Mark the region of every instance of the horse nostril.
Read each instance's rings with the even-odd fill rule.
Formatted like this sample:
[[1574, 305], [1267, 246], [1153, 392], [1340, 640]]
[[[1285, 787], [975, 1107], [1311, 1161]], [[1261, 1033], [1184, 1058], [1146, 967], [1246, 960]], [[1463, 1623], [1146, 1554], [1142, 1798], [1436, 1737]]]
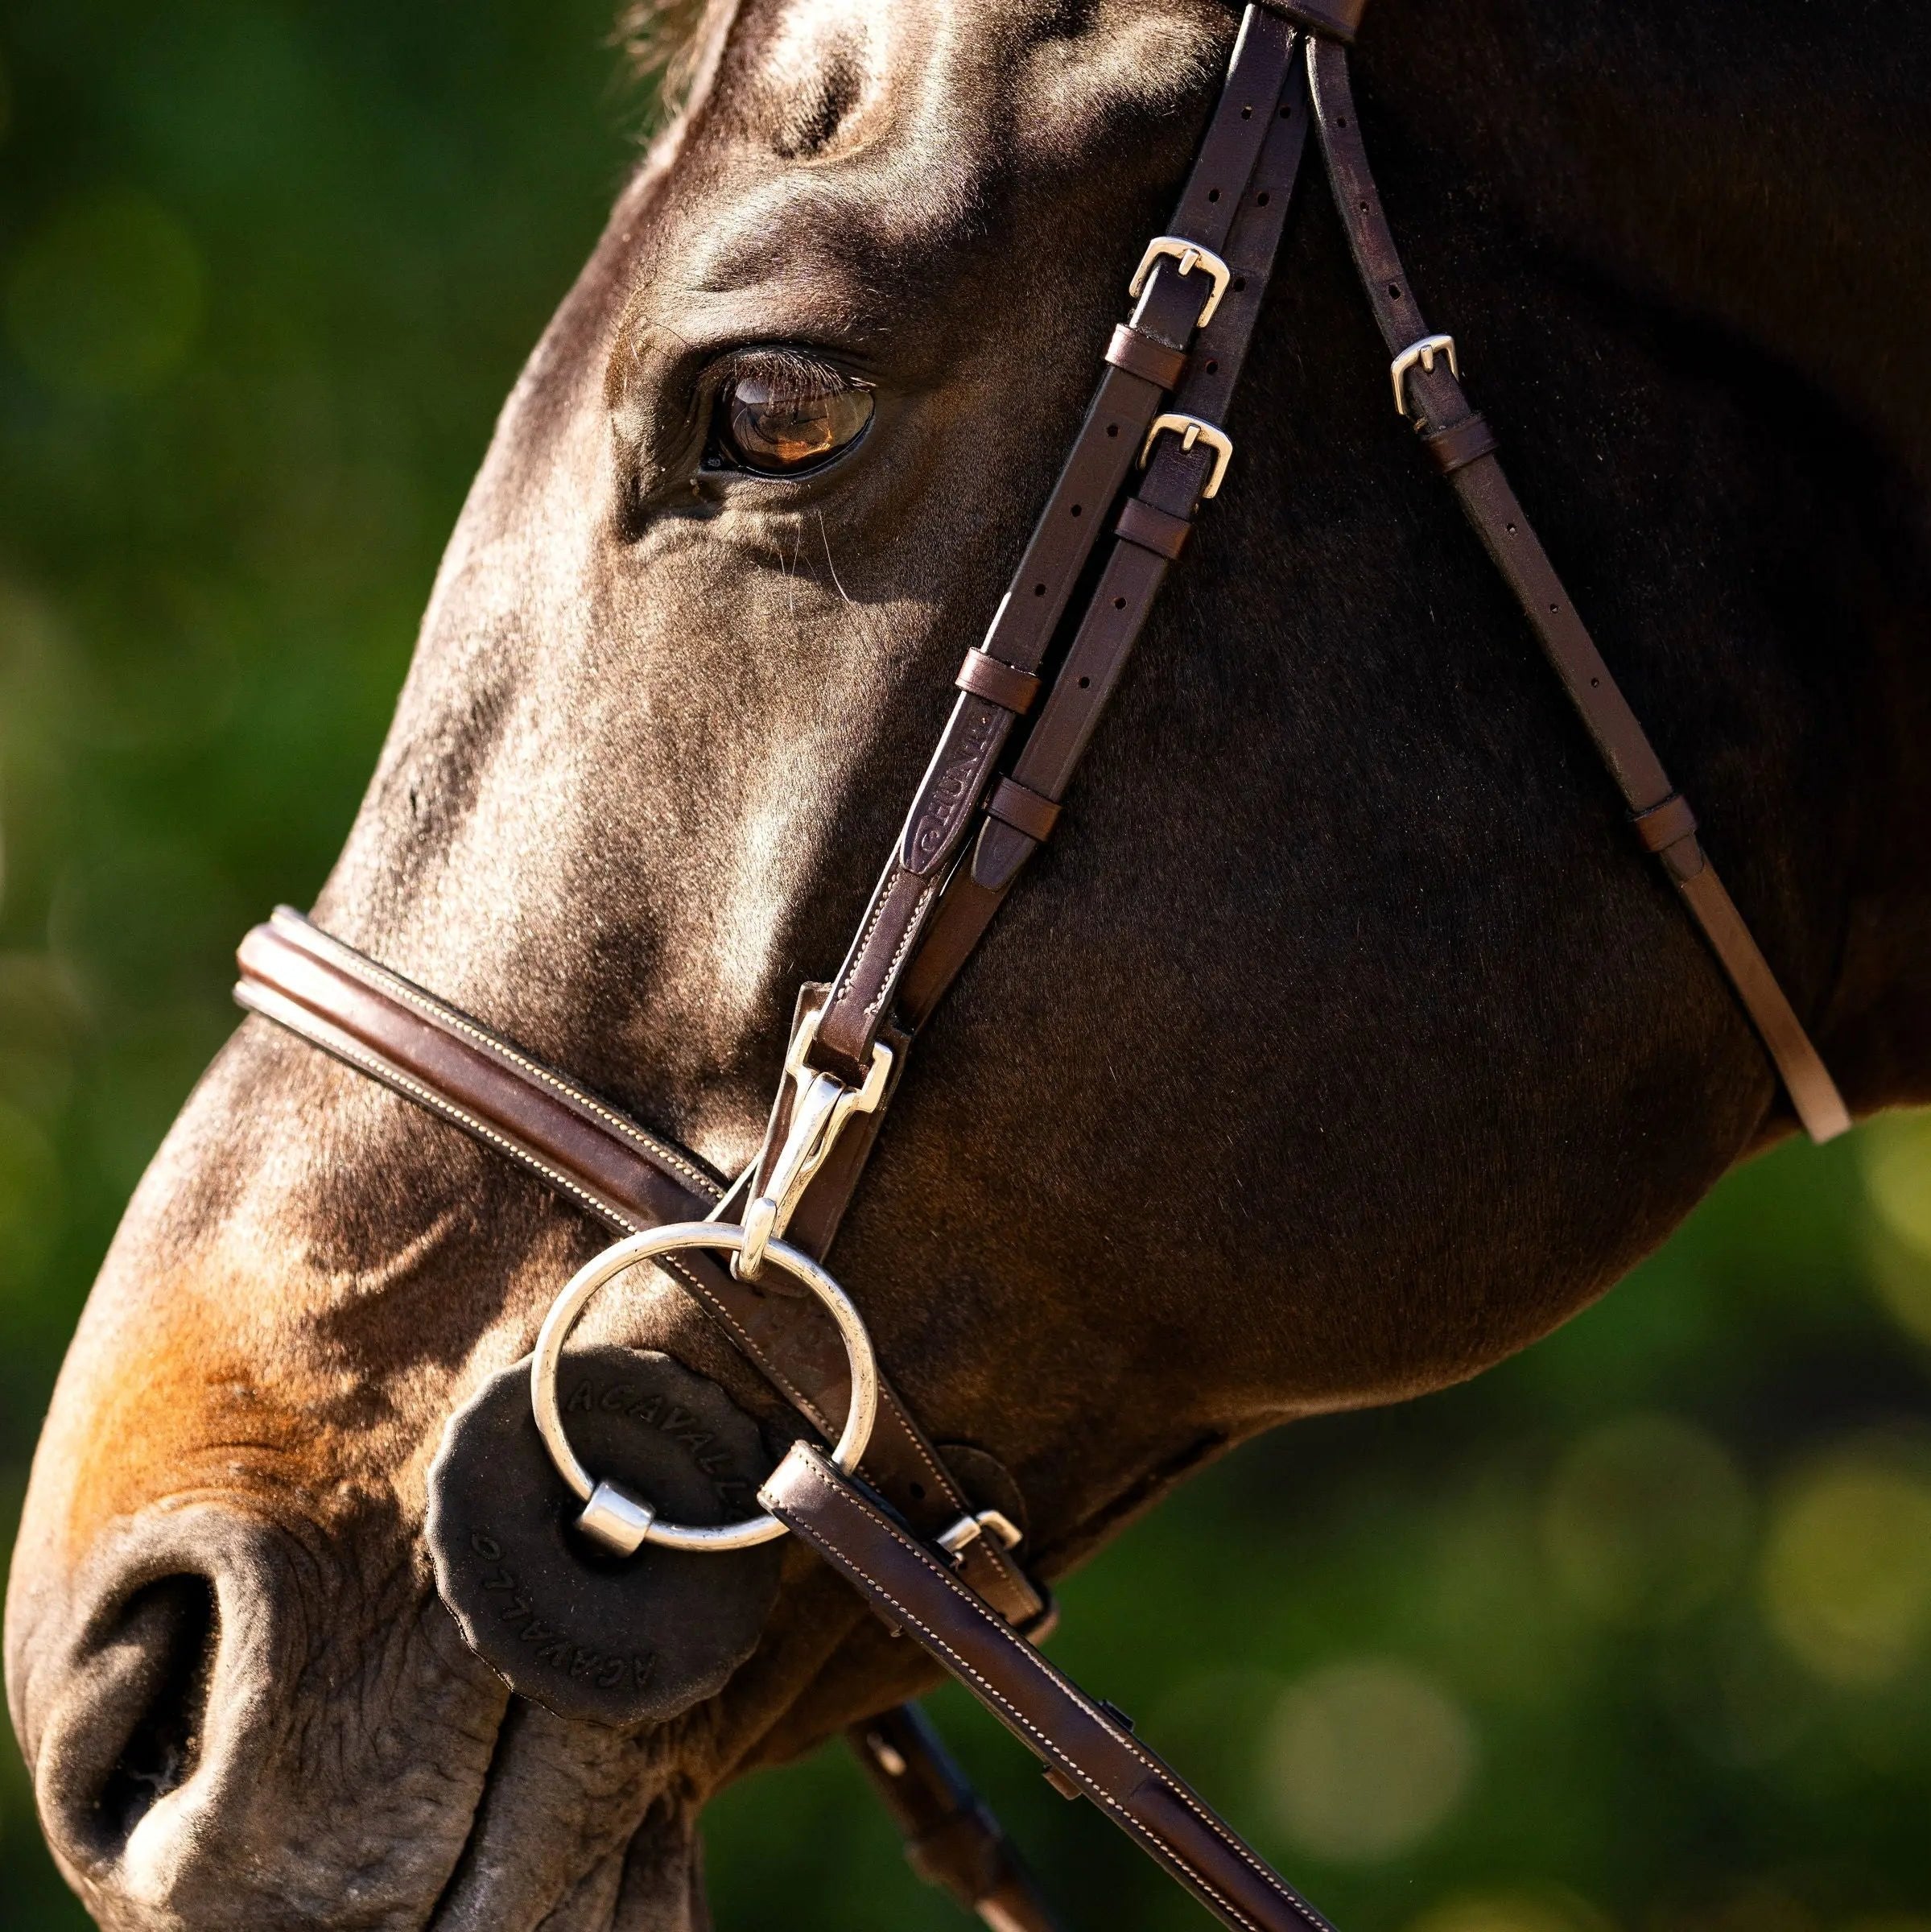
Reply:
[[174, 1575], [147, 1586], [130, 1600], [125, 1617], [127, 1635], [142, 1643], [151, 1657], [146, 1699], [103, 1784], [97, 1802], [104, 1834], [122, 1843], [155, 1803], [186, 1781], [196, 1766], [218, 1637], [218, 1614], [212, 1583], [200, 1575]]
[[212, 1584], [205, 1575], [161, 1578], [131, 1595], [107, 1642], [125, 1658], [113, 1729], [124, 1730], [124, 1740], [100, 1770], [86, 1835], [97, 1853], [115, 1854], [155, 1805], [194, 1775], [221, 1627]]

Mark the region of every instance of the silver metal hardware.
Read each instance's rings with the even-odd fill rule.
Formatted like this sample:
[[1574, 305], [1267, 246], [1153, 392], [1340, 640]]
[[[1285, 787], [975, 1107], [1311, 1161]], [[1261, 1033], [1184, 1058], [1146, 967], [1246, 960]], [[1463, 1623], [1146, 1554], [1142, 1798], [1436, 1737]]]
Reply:
[[1165, 431], [1181, 435], [1182, 449], [1190, 451], [1203, 441], [1215, 452], [1214, 464], [1201, 494], [1203, 502], [1217, 495], [1234, 449], [1230, 438], [1218, 427], [1201, 418], [1183, 413], [1167, 412], [1157, 415], [1148, 431], [1138, 460], [1144, 469], [1149, 460], [1157, 439]]
[[1405, 390], [1405, 379], [1409, 371], [1418, 362], [1425, 371], [1433, 373], [1437, 353], [1446, 353], [1450, 370], [1459, 381], [1461, 374], [1454, 340], [1450, 334], [1434, 334], [1416, 341], [1395, 357], [1390, 365], [1394, 397], [1398, 413], [1405, 418], [1409, 414]]
[[785, 1073], [796, 1085], [786, 1139], [774, 1162], [763, 1193], [751, 1203], [744, 1216], [745, 1241], [731, 1264], [734, 1276], [754, 1280], [761, 1268], [768, 1245], [782, 1236], [807, 1187], [819, 1170], [851, 1114], [876, 1110], [889, 1078], [894, 1055], [888, 1046], [876, 1042], [863, 1084], [856, 1088], [808, 1065], [807, 1056], [816, 1037], [823, 1009], [810, 1013], [798, 1029], [787, 1054]]
[[1227, 263], [1218, 255], [1199, 244], [1179, 237], [1162, 234], [1151, 240], [1129, 284], [1129, 296], [1139, 298], [1156, 263], [1164, 257], [1175, 259], [1179, 274], [1184, 277], [1199, 268], [1211, 278], [1212, 287], [1197, 316], [1195, 328], [1204, 328], [1211, 320], [1232, 277]]
[[746, 1191], [753, 1180], [757, 1163], [754, 1156], [703, 1218], [708, 1223], [727, 1222], [732, 1203]]
[[936, 1538], [939, 1546], [956, 1561], [963, 1551], [989, 1531], [1009, 1550], [1017, 1547], [1022, 1539], [1022, 1533], [1002, 1512], [988, 1508], [960, 1517]]
[[646, 1539], [657, 1513], [653, 1505], [634, 1498], [609, 1481], [598, 1481], [578, 1520], [578, 1526], [610, 1550], [624, 1555], [633, 1554]]
[[[610, 1483], [595, 1480], [578, 1459], [564, 1430], [557, 1397], [557, 1377], [563, 1344], [592, 1295], [630, 1266], [692, 1248], [739, 1254], [749, 1240], [745, 1229], [736, 1224], [688, 1221], [642, 1231], [609, 1247], [580, 1269], [557, 1297], [541, 1327], [530, 1368], [532, 1408], [539, 1432], [560, 1475], [587, 1506], [577, 1519], [578, 1527], [619, 1554], [632, 1554], [642, 1544], [706, 1552], [751, 1547], [786, 1534], [786, 1525], [769, 1513], [714, 1527], [681, 1525], [659, 1519], [650, 1505]], [[766, 1245], [766, 1257], [804, 1286], [829, 1313], [840, 1331], [848, 1362], [852, 1389], [849, 1410], [831, 1459], [845, 1474], [854, 1471], [870, 1439], [878, 1407], [879, 1378], [875, 1354], [862, 1318], [835, 1279], [811, 1257], [775, 1239]]]

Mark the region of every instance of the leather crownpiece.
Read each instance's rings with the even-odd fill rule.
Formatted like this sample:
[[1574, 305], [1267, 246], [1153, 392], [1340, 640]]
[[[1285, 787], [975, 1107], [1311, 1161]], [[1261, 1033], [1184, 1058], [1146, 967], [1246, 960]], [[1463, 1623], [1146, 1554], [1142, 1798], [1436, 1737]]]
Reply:
[[1281, 16], [1316, 35], [1350, 44], [1355, 39], [1365, 12], [1367, 0], [1261, 0], [1261, 3]]

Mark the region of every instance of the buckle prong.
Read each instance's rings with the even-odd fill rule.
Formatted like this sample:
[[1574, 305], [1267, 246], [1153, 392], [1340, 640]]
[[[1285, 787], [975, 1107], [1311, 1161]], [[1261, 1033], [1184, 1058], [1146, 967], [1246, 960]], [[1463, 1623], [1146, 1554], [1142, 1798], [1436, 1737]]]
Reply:
[[1155, 264], [1164, 257], [1175, 259], [1178, 274], [1184, 277], [1199, 269], [1211, 278], [1212, 287], [1196, 318], [1194, 328], [1203, 328], [1211, 321], [1232, 279], [1231, 271], [1221, 257], [1199, 244], [1180, 237], [1161, 234], [1149, 241], [1139, 266], [1129, 283], [1128, 295], [1137, 299], [1141, 294]]
[[1181, 435], [1182, 451], [1190, 451], [1202, 441], [1215, 452], [1215, 461], [1200, 496], [1203, 501], [1213, 498], [1220, 487], [1234, 448], [1230, 438], [1217, 426], [1198, 416], [1177, 412], [1166, 412], [1156, 416], [1148, 431], [1138, 460], [1143, 469], [1150, 459], [1156, 440], [1164, 431]]
[[989, 1532], [1009, 1550], [1015, 1549], [1022, 1539], [1022, 1534], [1011, 1519], [996, 1509], [987, 1509], [962, 1516], [937, 1538], [937, 1545], [958, 1563], [963, 1551]]

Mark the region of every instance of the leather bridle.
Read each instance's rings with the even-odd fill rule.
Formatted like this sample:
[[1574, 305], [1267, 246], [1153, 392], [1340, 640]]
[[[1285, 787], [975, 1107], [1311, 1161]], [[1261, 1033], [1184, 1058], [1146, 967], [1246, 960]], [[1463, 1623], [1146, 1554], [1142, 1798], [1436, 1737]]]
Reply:
[[[1851, 1124], [1838, 1092], [1700, 843], [1696, 820], [1620, 691], [1507, 482], [1491, 430], [1466, 400], [1453, 337], [1430, 332], [1398, 258], [1368, 164], [1350, 89], [1347, 55], [1367, 0], [1260, 0], [1247, 7], [1223, 89], [1166, 233], [1149, 242], [1087, 415], [982, 644], [966, 654], [953, 709], [850, 948], [833, 980], [800, 991], [786, 1072], [758, 1158], [736, 1186], [444, 1003], [283, 909], [243, 941], [237, 999], [496, 1149], [627, 1239], [589, 1267], [614, 1274], [625, 1251], [647, 1247], [825, 1443], [836, 1438], [866, 1392], [815, 1299], [778, 1291], [765, 1266], [814, 1268], [828, 1251], [922, 1028], [1056, 819], [1081, 756], [1199, 509], [1227, 477], [1232, 446], [1220, 427], [1252, 342], [1312, 119], [1361, 282], [1391, 355], [1393, 397], [1509, 585], [1624, 800], [1636, 838], [1660, 860], [1759, 1034], [1807, 1132], [1822, 1141]], [[1016, 1529], [999, 1510], [978, 1508], [882, 1374], [855, 1480], [810, 1442], [798, 1442], [760, 1492], [764, 1508], [843, 1574], [888, 1625], [910, 1634], [1041, 1757], [1056, 1789], [1090, 1798], [1232, 1927], [1314, 1932], [1327, 1924], [1141, 1742], [1116, 1707], [1086, 1697], [1034, 1648], [1053, 1612], [1015, 1555]], [[914, 1863], [1003, 1932], [1053, 1924], [1007, 1841], [911, 1706], [854, 1727], [852, 1741], [905, 1830]], [[652, 1537], [649, 1505], [601, 1484], [580, 1523], [613, 1548]]]

